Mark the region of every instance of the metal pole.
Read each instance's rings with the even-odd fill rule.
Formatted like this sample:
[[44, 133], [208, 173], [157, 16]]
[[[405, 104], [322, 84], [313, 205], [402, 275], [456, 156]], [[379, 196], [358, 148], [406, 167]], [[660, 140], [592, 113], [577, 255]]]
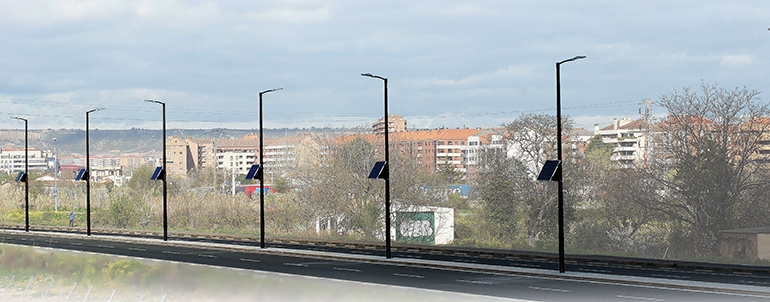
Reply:
[[384, 84], [384, 104], [385, 126], [385, 154], [386, 168], [389, 176], [385, 178], [385, 211], [386, 215], [385, 219], [386, 223], [385, 233], [386, 241], [386, 258], [391, 258], [391, 220], [390, 197], [390, 175], [389, 168], [390, 164], [389, 159], [389, 134], [388, 111], [388, 82], [387, 78], [383, 78]]
[[86, 207], [87, 205], [87, 234], [89, 237], [91, 233], [90, 216], [90, 177], [91, 179], [90, 164], [89, 131], [89, 113], [93, 111], [87, 111], [86, 114], [86, 192], [87, 202]]
[[167, 211], [167, 178], [169, 174], [167, 170], [167, 162], [166, 155], [167, 157], [166, 144], [166, 104], [161, 102], [159, 103], [162, 105], [163, 113], [163, 169], [164, 175], [163, 180], [163, 215], [164, 241], [168, 241]]
[[89, 114], [93, 112], [104, 110], [104, 108], [96, 108], [98, 109], [93, 109], [86, 112], [86, 176], [86, 180], [87, 214], [87, 235], [89, 236], [91, 235], [90, 204], [90, 181], [91, 177], [90, 166], [90, 153], [89, 122]]
[[25, 230], [28, 233], [30, 228], [29, 215], [29, 179], [28, 162], [29, 158], [28, 153], [29, 148], [28, 147], [28, 120], [24, 119], [25, 125], [25, 172], [26, 176], [25, 185], [25, 223], [26, 221]]
[[263, 159], [264, 155], [263, 137], [263, 96], [264, 92], [259, 92], [259, 125], [260, 129], [259, 136], [260, 143], [259, 148], [259, 163], [260, 167], [263, 171], [263, 174], [260, 178], [260, 244], [260, 248], [266, 248], [265, 239], [265, 231], [264, 198], [264, 163]]
[[25, 183], [25, 231], [29, 232], [30, 227], [29, 218], [29, 188], [28, 159], [29, 159], [28, 154], [28, 120], [24, 118], [18, 117], [11, 117], [12, 119], [23, 120], [25, 123], [25, 168], [24, 173], [26, 178]]
[[385, 182], [385, 224], [386, 258], [391, 258], [391, 234], [390, 227], [391, 223], [390, 206], [390, 183], [389, 179], [390, 177], [389, 168], [390, 164], [389, 159], [389, 134], [388, 111], [388, 88], [387, 84], [388, 82], [387, 78], [367, 73], [360, 75], [379, 79], [384, 81], [384, 117], [385, 131], [384, 135], [385, 141], [385, 167], [384, 167], [387, 177], [384, 178]]
[[144, 100], [147, 102], [157, 103], [162, 105], [163, 121], [163, 146], [162, 150], [163, 154], [163, 161], [162, 166], [163, 176], [162, 180], [163, 186], [163, 225], [164, 233], [163, 240], [166, 241], [168, 240], [167, 215], [167, 180], [168, 174], [166, 162], [167, 162], [166, 141], [166, 104], [163, 102], [155, 100]]
[[566, 62], [573, 61], [579, 59], [585, 58], [585, 56], [577, 56], [572, 58], [556, 63], [556, 82], [557, 130], [557, 158], [559, 161], [561, 175], [558, 180], [558, 241], [559, 247], [559, 272], [563, 274], [566, 270], [565, 266], [564, 227], [564, 214], [563, 191], [563, 185], [564, 171], [562, 157], [562, 133], [561, 110], [560, 75], [560, 65]]
[[259, 137], [260, 141], [259, 154], [259, 161], [260, 169], [262, 169], [262, 175], [259, 176], [260, 182], [260, 244], [261, 248], [266, 248], [265, 240], [265, 236], [264, 193], [264, 172], [265, 170], [263, 158], [264, 158], [263, 131], [263, 94], [275, 91], [282, 90], [282, 88], [278, 88], [276, 89], [272, 89], [260, 92], [259, 95], [259, 124], [260, 128]]

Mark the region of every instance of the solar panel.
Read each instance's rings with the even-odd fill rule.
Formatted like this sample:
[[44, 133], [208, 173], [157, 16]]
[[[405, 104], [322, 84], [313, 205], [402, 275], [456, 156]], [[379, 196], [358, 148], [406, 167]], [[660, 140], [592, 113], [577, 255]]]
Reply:
[[262, 167], [258, 164], [253, 164], [255, 165], [252, 165], [248, 172], [246, 176], [246, 179], [262, 179], [263, 175]]
[[379, 161], [377, 162], [376, 162], [368, 178], [373, 179], [381, 178], [384, 179], [388, 177], [387, 165], [387, 161]]
[[164, 180], [165, 178], [165, 172], [163, 171], [163, 167], [157, 167], [153, 173], [151, 177], [151, 180]]
[[556, 181], [560, 180], [561, 176], [561, 164], [560, 166], [561, 161], [557, 160], [547, 160], [544, 164], [537, 178], [538, 181]]
[[86, 170], [87, 169], [81, 169], [80, 171], [79, 169], [77, 176], [76, 175], [75, 180], [87, 180], [88, 176]]
[[16, 179], [16, 182], [26, 182], [27, 180], [26, 174], [22, 171], [20, 171]]

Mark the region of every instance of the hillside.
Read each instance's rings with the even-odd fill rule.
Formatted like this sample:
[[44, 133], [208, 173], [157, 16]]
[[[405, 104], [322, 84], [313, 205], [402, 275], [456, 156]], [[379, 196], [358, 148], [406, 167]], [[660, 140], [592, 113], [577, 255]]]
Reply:
[[[89, 134], [91, 140], [90, 151], [92, 156], [112, 156], [123, 155], [160, 156], [162, 147], [162, 130], [132, 129], [125, 130], [105, 130], [91, 129]], [[53, 150], [62, 156], [73, 155], [85, 155], [85, 131], [77, 129], [55, 129], [36, 130], [29, 130], [29, 147], [46, 150]], [[282, 129], [265, 129], [265, 138], [275, 138], [291, 136], [306, 132], [347, 132], [351, 129], [311, 128], [312, 129], [286, 128]], [[12, 129], [0, 129], [0, 148], [24, 148], [24, 130]], [[167, 129], [167, 136], [188, 137], [203, 139], [217, 139], [221, 134], [216, 132], [210, 133], [211, 129]], [[240, 138], [249, 133], [254, 133], [260, 131], [257, 129], [215, 129], [228, 135], [221, 135], [222, 139], [228, 136], [232, 138]]]

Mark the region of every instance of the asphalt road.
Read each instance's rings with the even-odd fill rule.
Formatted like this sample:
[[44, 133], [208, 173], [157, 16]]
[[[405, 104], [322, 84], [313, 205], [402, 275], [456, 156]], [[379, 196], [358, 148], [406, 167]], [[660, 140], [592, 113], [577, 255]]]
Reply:
[[[425, 263], [438, 261], [419, 259], [407, 252], [394, 254], [394, 261], [385, 260], [381, 257], [365, 255], [350, 256], [356, 261], [347, 261], [338, 254], [334, 257], [327, 251], [305, 251], [306, 256], [275, 247], [263, 250], [256, 247], [172, 241], [165, 242], [154, 239], [134, 239], [128, 240], [94, 236], [30, 233], [9, 231], [0, 234], [1, 242], [11, 244], [46, 247], [189, 263], [335, 279], [367, 283], [391, 285], [470, 294], [537, 301], [770, 301], [770, 287], [763, 293], [744, 291], [727, 288], [722, 292], [707, 290], [698, 290], [697, 286], [685, 288], [667, 288], [661, 285], [683, 278], [678, 277], [669, 279], [664, 276], [658, 279], [659, 285], [630, 282], [603, 282], [590, 278], [591, 273], [601, 272], [573, 273], [567, 277], [511, 273], [491, 273], [479, 270], [468, 269], [476, 264], [454, 269], [407, 265], [409, 261]], [[453, 261], [479, 261], [460, 255], [433, 255], [447, 257]], [[761, 285], [767, 286], [768, 278], [759, 276], [747, 276]], [[507, 266], [519, 264], [516, 260], [508, 260]], [[576, 270], [582, 266], [573, 264], [571, 269]], [[627, 268], [634, 271], [639, 268]]]
[[[585, 256], [578, 258], [573, 255], [567, 255], [566, 271], [588, 273], [609, 274], [623, 276], [658, 278], [674, 280], [712, 282], [741, 285], [770, 286], [770, 269], [731, 265], [652, 260], [630, 258], [591, 256]], [[392, 256], [398, 258], [432, 260], [453, 263], [485, 264], [498, 266], [554, 270], [558, 270], [558, 261], [554, 256], [546, 253], [489, 253], [482, 250], [466, 249], [427, 249], [423, 247], [400, 247], [392, 249]], [[271, 248], [281, 248], [308, 251], [330, 252], [357, 255], [385, 256], [384, 246], [378, 246], [371, 243], [333, 243], [320, 241], [316, 242], [305, 240], [281, 240], [274, 238], [268, 238], [267, 246]], [[218, 234], [192, 234], [169, 232], [169, 239], [191, 242], [218, 243], [253, 247], [259, 245], [258, 239], [251, 237], [237, 237]], [[163, 239], [154, 232], [133, 232], [129, 230], [119, 230], [119, 236], [138, 238]], [[78, 228], [67, 228], [61, 234], [86, 233]], [[116, 235], [108, 231], [95, 229], [93, 235]]]

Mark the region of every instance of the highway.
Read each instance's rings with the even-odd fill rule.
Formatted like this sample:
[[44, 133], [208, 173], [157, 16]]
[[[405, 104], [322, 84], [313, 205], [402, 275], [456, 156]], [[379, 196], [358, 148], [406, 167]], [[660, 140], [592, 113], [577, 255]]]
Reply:
[[[467, 255], [437, 255], [453, 260], [419, 259], [420, 255], [410, 251], [394, 252], [394, 259], [384, 259], [377, 250], [345, 250], [351, 253], [340, 253], [331, 246], [315, 249], [291, 249], [272, 245], [267, 249], [230, 243], [216, 243], [173, 240], [166, 242], [151, 238], [131, 238], [99, 235], [88, 237], [78, 234], [9, 231], [5, 230], [1, 235], [1, 243], [43, 247], [216, 266], [368, 283], [400, 286], [494, 297], [540, 301], [770, 301], [770, 289], [767, 276], [751, 276], [727, 275], [715, 277], [713, 273], [702, 272], [714, 279], [732, 279], [727, 283], [693, 282], [680, 277], [666, 277], [650, 278], [597, 271], [580, 272], [581, 265], [571, 264], [572, 273], [559, 274], [548, 268], [554, 263], [542, 263], [542, 268], [528, 268], [521, 266], [519, 260], [511, 259], [506, 263], [490, 265]], [[641, 268], [629, 267], [627, 271], [637, 271]], [[751, 287], [749, 282], [740, 282], [733, 279], [755, 282]]]

